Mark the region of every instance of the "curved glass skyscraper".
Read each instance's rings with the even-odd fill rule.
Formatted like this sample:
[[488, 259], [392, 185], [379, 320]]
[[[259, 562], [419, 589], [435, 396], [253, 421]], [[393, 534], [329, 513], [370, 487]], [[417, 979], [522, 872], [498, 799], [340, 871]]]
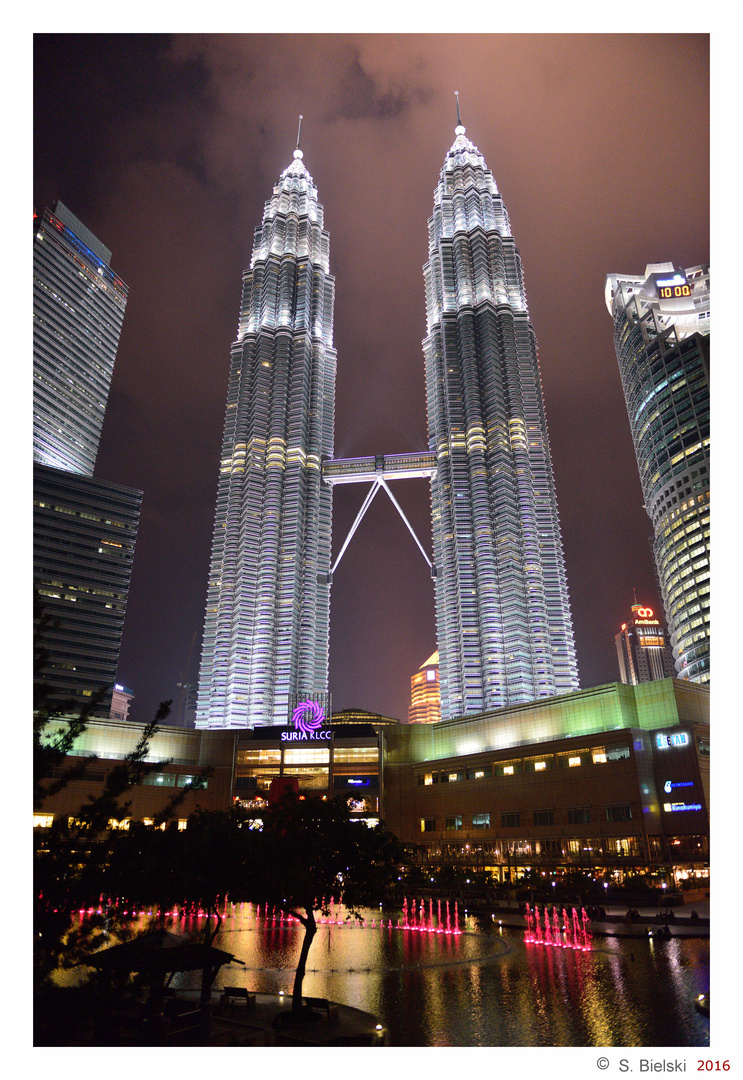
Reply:
[[604, 298], [614, 321], [614, 341], [646, 508], [653, 525], [655, 559], [678, 677], [706, 683], [710, 677], [710, 396], [709, 379], [710, 277], [708, 265], [681, 270], [669, 262], [648, 265], [643, 276], [608, 275]]
[[129, 289], [110, 268], [111, 252], [58, 200], [52, 213], [47, 208], [35, 229], [33, 252], [34, 282], [33, 300], [34, 416], [34, 463], [89, 477], [93, 475]]
[[321, 482], [321, 462], [333, 453], [336, 356], [332, 342], [335, 282], [329, 271], [329, 241], [316, 188], [297, 148], [292, 164], [282, 173], [255, 234], [251, 265], [244, 273], [238, 334], [233, 346], [209, 581], [196, 722], [196, 727], [246, 727], [287, 723], [290, 704], [298, 697], [317, 697], [327, 693], [328, 665], [331, 521], [332, 489]]
[[424, 269], [428, 331], [424, 341], [430, 450], [437, 454], [437, 474], [431, 482], [436, 602], [442, 720], [577, 690], [578, 678], [567, 584], [535, 338], [526, 302], [520, 257], [512, 236], [507, 212], [490, 169], [459, 123], [435, 192], [433, 215], [429, 221], [429, 257]]

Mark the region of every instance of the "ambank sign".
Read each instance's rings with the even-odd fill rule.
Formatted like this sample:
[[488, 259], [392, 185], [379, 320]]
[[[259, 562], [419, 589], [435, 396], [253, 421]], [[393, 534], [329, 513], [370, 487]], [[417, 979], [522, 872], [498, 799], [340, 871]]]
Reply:
[[322, 729], [325, 716], [322, 706], [317, 702], [308, 700], [298, 704], [293, 712], [291, 720], [294, 730], [281, 732], [280, 741], [329, 741], [333, 738], [331, 728]]

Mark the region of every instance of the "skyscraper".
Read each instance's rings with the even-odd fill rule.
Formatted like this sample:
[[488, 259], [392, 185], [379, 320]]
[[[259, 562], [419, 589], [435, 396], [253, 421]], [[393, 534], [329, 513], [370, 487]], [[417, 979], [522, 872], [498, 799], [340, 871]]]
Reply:
[[59, 201], [52, 212], [45, 209], [42, 220], [34, 223], [34, 325], [33, 476], [34, 498], [33, 539], [34, 584], [46, 612], [55, 622], [43, 639], [49, 658], [38, 680], [45, 686], [47, 703], [58, 708], [68, 701], [87, 707], [101, 688], [108, 688], [93, 712], [108, 715], [117, 668], [142, 498], [141, 492], [92, 477], [128, 293], [127, 287], [110, 267], [111, 252]]
[[411, 704], [409, 710], [409, 723], [434, 723], [440, 721], [441, 717], [439, 677], [439, 660], [438, 653], [434, 652], [421, 666], [419, 670], [411, 677]]
[[620, 632], [615, 638], [621, 681], [626, 684], [633, 685], [676, 676], [670, 643], [665, 629], [652, 609], [636, 602], [631, 607], [631, 615], [627, 623], [622, 624]]
[[608, 275], [605, 288], [606, 305], [614, 321], [614, 340], [646, 510], [653, 524], [653, 549], [678, 677], [706, 683], [710, 677], [710, 573], [709, 548], [710, 486], [710, 403], [709, 382], [710, 278], [708, 265], [681, 270], [668, 262], [647, 265], [643, 276]]
[[41, 222], [35, 223], [33, 256], [34, 274], [33, 311], [34, 395], [34, 462], [86, 476], [93, 474], [129, 289], [110, 268], [111, 252], [58, 200], [52, 212], [45, 208]]
[[520, 257], [512, 235], [507, 212], [491, 172], [459, 122], [440, 175], [429, 225], [429, 258], [424, 268], [428, 330], [424, 340], [430, 449], [437, 454], [437, 474], [431, 482], [437, 628], [443, 720], [578, 689], [577, 664], [535, 337], [527, 307]]
[[327, 694], [330, 596], [331, 488], [321, 482], [322, 461], [333, 452], [336, 355], [332, 342], [335, 281], [329, 271], [329, 238], [317, 192], [298, 147], [265, 206], [262, 224], [256, 229], [250, 266], [244, 273], [238, 333], [233, 345], [208, 590], [196, 720], [196, 727], [248, 727], [287, 722], [291, 705], [297, 700]]

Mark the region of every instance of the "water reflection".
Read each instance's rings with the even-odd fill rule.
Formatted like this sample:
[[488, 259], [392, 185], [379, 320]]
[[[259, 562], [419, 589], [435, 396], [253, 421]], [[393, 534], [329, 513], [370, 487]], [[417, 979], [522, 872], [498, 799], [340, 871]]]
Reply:
[[[436, 932], [436, 920], [417, 910], [414, 930], [410, 912], [380, 922], [379, 912], [367, 912], [364, 926], [346, 923], [344, 911], [334, 908], [332, 919], [320, 925], [310, 951], [304, 993], [341, 1002], [379, 1015], [389, 1028], [392, 1046], [708, 1046], [710, 1022], [694, 1010], [696, 995], [709, 992], [709, 941], [701, 939], [595, 939], [590, 953], [523, 942], [523, 932], [494, 927], [487, 934], [470, 918], [459, 914], [456, 934], [451, 911], [448, 932]], [[230, 907], [214, 945], [236, 955], [245, 965], [222, 968], [215, 985], [244, 985], [258, 992], [290, 992], [304, 932], [300, 924], [245, 904]], [[170, 921], [177, 932], [194, 933], [203, 928], [203, 919], [189, 917]], [[173, 979], [174, 986], [197, 987], [199, 974], [183, 973]], [[445, 910], [439, 925], [447, 929]]]

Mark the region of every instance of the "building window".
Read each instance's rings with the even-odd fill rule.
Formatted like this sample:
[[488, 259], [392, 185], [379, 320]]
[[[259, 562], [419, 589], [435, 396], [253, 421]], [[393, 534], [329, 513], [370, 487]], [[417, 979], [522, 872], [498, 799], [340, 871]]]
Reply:
[[595, 764], [601, 764], [606, 763], [607, 759], [605, 748], [601, 747], [602, 748], [595, 748], [592, 752], [592, 762]]
[[438, 773], [426, 773], [424, 774], [418, 774], [417, 781], [418, 786], [429, 786], [438, 782]]
[[434, 832], [436, 827], [435, 823], [435, 819], [428, 818], [430, 819], [420, 819], [421, 832]]
[[174, 787], [176, 784], [176, 776], [173, 774], [151, 773], [144, 777], [143, 783], [148, 786], [167, 787]]
[[626, 837], [624, 838], [611, 838], [605, 841], [607, 852], [613, 854], [621, 856], [634, 856], [636, 857], [640, 855], [639, 839], [636, 837]]
[[631, 808], [629, 805], [606, 806], [606, 820], [609, 822], [622, 822], [632, 820]]
[[458, 831], [462, 829], [462, 817], [458, 815], [451, 817], [447, 817], [445, 820], [445, 827], [447, 831]]
[[521, 821], [521, 817], [520, 812], [513, 812], [511, 813], [505, 813], [501, 814], [501, 827], [505, 828], [520, 827]]
[[521, 764], [520, 760], [510, 760], [508, 761], [498, 762], [495, 766], [496, 775], [510, 776], [520, 772], [521, 770]]
[[279, 764], [281, 759], [281, 749], [251, 749], [249, 750], [239, 750], [237, 754], [237, 765]]
[[465, 771], [453, 771], [451, 772], [442, 772], [441, 777], [441, 782], [445, 783], [450, 782], [455, 782], [463, 780], [465, 777]]
[[334, 763], [356, 764], [360, 762], [377, 765], [379, 754], [377, 747], [367, 747], [341, 748], [335, 747], [333, 755]]
[[473, 828], [490, 828], [490, 813], [481, 813], [479, 814], [474, 814], [472, 820]]
[[558, 768], [563, 768], [580, 766], [587, 756], [589, 751], [587, 749], [583, 749], [557, 755], [557, 762]]
[[615, 746], [617, 747], [612, 747], [607, 750], [606, 755], [607, 761], [612, 761], [629, 759], [630, 755], [630, 750], [628, 746]]
[[533, 824], [537, 826], [554, 825], [554, 811], [552, 810], [533, 811]]
[[586, 806], [587, 807], [578, 807], [568, 808], [567, 814], [568, 816], [568, 824], [574, 825], [590, 823], [590, 808]]
[[307, 749], [288, 749], [284, 751], [284, 765], [325, 764], [329, 762], [330, 750], [327, 748], [316, 747]]
[[482, 766], [467, 769], [467, 780], [476, 779], [480, 779], [492, 776], [492, 769], [490, 765]]
[[535, 842], [535, 854], [554, 856], [560, 856], [562, 852], [560, 841], [557, 839], [542, 839]]
[[54, 815], [52, 814], [38, 813], [34, 813], [33, 818], [33, 827], [48, 828], [52, 826]]
[[208, 785], [208, 779], [201, 780], [200, 777], [193, 775], [178, 775], [176, 786], [180, 787], [184, 787], [196, 781], [202, 780], [199, 786], [199, 790], [206, 790]]
[[303, 767], [285, 767], [282, 776], [296, 778], [300, 790], [315, 789], [323, 789], [328, 787], [329, 781], [329, 768], [314, 768], [310, 769], [307, 766]]

